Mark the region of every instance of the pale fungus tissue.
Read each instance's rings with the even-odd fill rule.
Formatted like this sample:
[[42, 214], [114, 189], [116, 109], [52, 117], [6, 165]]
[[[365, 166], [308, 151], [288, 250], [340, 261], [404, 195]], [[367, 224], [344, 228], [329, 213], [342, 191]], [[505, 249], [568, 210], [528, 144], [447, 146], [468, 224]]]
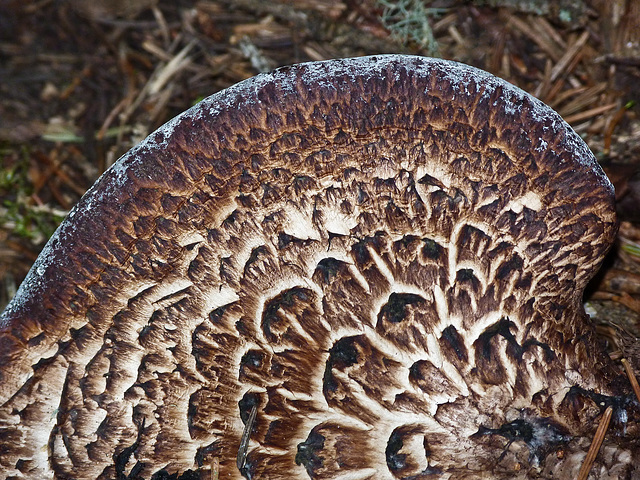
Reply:
[[604, 352], [582, 307], [582, 292], [611, 245], [617, 229], [613, 189], [586, 145], [556, 113], [535, 98], [486, 72], [454, 62], [399, 54], [299, 64], [252, 78], [209, 97], [155, 132], [124, 156], [95, 183], [54, 235], [0, 319], [0, 477], [11, 479], [508, 479], [515, 478], [576, 479], [604, 411], [613, 418], [589, 473], [591, 479], [640, 479], [639, 407], [626, 380]]

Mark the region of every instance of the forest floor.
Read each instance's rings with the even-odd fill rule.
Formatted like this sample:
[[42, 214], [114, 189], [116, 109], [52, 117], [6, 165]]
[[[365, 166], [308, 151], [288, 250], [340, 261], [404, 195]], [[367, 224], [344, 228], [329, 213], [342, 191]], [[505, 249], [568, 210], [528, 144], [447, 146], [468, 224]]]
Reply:
[[640, 3], [636, 0], [503, 0], [422, 2], [418, 0], [220, 0], [216, 1], [110, 0], [38, 0], [34, 1], [0, 0], [0, 310], [10, 299], [50, 234], [90, 185], [116, 159], [166, 121], [212, 93], [264, 71], [297, 62], [395, 52], [442, 57], [474, 65], [514, 83], [554, 108], [586, 141], [614, 183], [622, 222], [618, 242], [585, 299], [589, 313], [599, 321], [604, 341], [619, 338], [620, 327], [640, 337], [640, 61]]

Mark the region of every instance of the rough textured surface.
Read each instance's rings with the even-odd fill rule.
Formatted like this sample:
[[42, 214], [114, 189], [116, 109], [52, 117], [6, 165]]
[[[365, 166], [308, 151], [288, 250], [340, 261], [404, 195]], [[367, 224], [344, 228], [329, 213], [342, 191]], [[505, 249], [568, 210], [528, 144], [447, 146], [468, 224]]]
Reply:
[[[0, 470], [5, 478], [288, 478], [575, 478], [602, 410], [614, 405], [614, 425], [596, 462], [592, 478], [631, 478], [638, 475], [638, 409], [597, 342], [581, 306], [581, 293], [614, 238], [616, 228], [612, 189], [583, 142], [549, 109], [525, 93], [481, 71], [457, 64], [416, 57], [382, 56], [295, 66], [260, 76], [212, 96], [165, 126], [121, 159], [86, 195], [51, 241], [0, 321]], [[253, 412], [256, 418], [241, 449], [241, 436]]]

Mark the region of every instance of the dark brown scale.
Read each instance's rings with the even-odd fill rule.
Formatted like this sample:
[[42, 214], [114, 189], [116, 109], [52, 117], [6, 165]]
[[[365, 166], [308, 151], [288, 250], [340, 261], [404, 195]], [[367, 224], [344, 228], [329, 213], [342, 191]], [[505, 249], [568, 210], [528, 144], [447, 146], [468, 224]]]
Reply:
[[117, 162], [81, 201], [50, 242], [14, 300], [0, 318], [0, 479], [293, 479], [371, 478], [389, 480], [449, 477], [459, 479], [574, 479], [602, 414], [610, 406], [614, 419], [590, 478], [608, 480], [640, 476], [639, 409], [628, 384], [599, 345], [581, 305], [582, 292], [611, 245], [617, 231], [612, 187], [582, 140], [555, 113], [534, 98], [481, 70], [442, 60], [393, 55], [296, 65], [251, 79], [210, 97], [155, 133]]

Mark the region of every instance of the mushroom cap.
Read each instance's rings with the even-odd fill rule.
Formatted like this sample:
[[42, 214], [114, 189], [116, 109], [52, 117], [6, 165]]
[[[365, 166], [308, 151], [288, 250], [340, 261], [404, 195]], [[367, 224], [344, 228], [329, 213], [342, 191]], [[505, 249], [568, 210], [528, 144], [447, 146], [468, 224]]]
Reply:
[[614, 405], [620, 434], [604, 443], [607, 454], [596, 461], [595, 478], [618, 478], [638, 469], [637, 407], [632, 405], [581, 306], [582, 292], [612, 244], [617, 228], [612, 187], [585, 144], [555, 112], [533, 97], [484, 71], [453, 62], [399, 54], [295, 65], [252, 78], [209, 97], [156, 131], [108, 170], [77, 205], [50, 240], [0, 321], [0, 472], [28, 478], [287, 478], [477, 478], [490, 472], [491, 478], [575, 478], [602, 406]]

